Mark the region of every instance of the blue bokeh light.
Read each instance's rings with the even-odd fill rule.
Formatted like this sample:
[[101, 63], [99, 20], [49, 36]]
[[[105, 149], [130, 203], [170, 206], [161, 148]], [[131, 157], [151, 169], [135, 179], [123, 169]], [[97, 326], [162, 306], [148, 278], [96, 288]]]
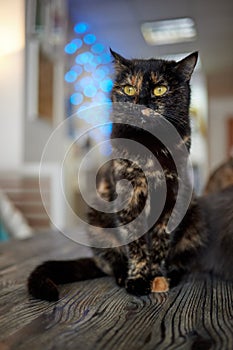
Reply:
[[81, 86], [79, 80], [78, 82], [74, 84], [74, 87], [75, 91], [80, 92], [84, 91], [83, 90], [83, 88]]
[[84, 89], [84, 95], [87, 97], [92, 98], [96, 95], [97, 91], [96, 87], [94, 85], [90, 84], [88, 85], [86, 85]]
[[92, 59], [91, 61], [85, 64], [84, 66], [84, 70], [89, 73], [90, 73], [94, 72], [97, 66], [96, 63], [92, 62], [94, 61]]
[[90, 76], [86, 76], [86, 77], [81, 78], [79, 81], [80, 86], [83, 88], [85, 88], [85, 86], [90, 85], [94, 85], [94, 81]]
[[96, 64], [96, 66], [102, 63], [101, 58], [100, 56], [96, 55], [95, 54], [92, 60], [93, 64]]
[[[91, 103], [85, 102], [87, 103], [84, 103], [80, 106], [78, 110], [77, 109], [78, 113], [79, 113], [88, 109], [89, 107], [90, 109]], [[84, 113], [80, 113], [82, 114], [79, 114], [79, 116], [81, 119], [85, 119], [85, 120], [89, 121], [88, 118], [89, 118], [88, 114]]]
[[90, 45], [94, 44], [94, 43], [96, 40], [96, 36], [93, 34], [87, 34], [83, 37], [85, 38], [83, 39], [86, 44]]
[[113, 125], [112, 123], [108, 123], [106, 124], [101, 127], [100, 128], [100, 129], [102, 133], [103, 134], [107, 136], [108, 136], [110, 135], [112, 131]]
[[107, 64], [111, 62], [112, 60], [112, 58], [110, 54], [108, 53], [103, 53], [101, 56], [101, 60], [103, 64]]
[[67, 54], [71, 54], [75, 53], [78, 48], [76, 44], [72, 42], [68, 43], [65, 47], [64, 50]]
[[108, 75], [112, 73], [110, 67], [108, 65], [104, 65], [101, 67], [103, 71], [104, 71], [106, 75]]
[[100, 86], [101, 90], [107, 93], [108, 93], [112, 90], [113, 84], [113, 83], [112, 79], [108, 78], [104, 79], [104, 80], [100, 82]]
[[74, 31], [78, 34], [82, 34], [86, 32], [88, 28], [88, 24], [84, 22], [79, 22], [81, 23], [77, 23], [74, 27]]
[[76, 105], [78, 105], [82, 103], [83, 99], [83, 95], [81, 93], [77, 92], [77, 93], [72, 94], [70, 98], [70, 100], [71, 104]]
[[78, 76], [82, 74], [83, 73], [83, 69], [81, 65], [75, 65], [70, 69], [76, 72]]
[[75, 58], [76, 63], [83, 65], [89, 62], [91, 62], [94, 57], [92, 53], [87, 51], [82, 53], [81, 52], [78, 56], [77, 54], [76, 60]]
[[[72, 83], [72, 87], [69, 99], [69, 103], [70, 109], [69, 114], [75, 109], [78, 113], [78, 118], [85, 119], [88, 123], [101, 122], [109, 122], [110, 109], [106, 106], [111, 102], [109, 92], [112, 90], [113, 84], [111, 77], [113, 71], [113, 67], [111, 64], [112, 58], [105, 46], [99, 42], [94, 34], [90, 32], [88, 23], [82, 22], [78, 22], [74, 27], [74, 32], [77, 33], [75, 38], [74, 38], [65, 46], [64, 51], [69, 55], [75, 55], [71, 58], [74, 60], [73, 66], [66, 73], [64, 78], [67, 83]], [[92, 112], [80, 113], [79, 112], [95, 105], [103, 105], [100, 115], [93, 114]], [[112, 131], [110, 127], [107, 131], [105, 127], [99, 134], [108, 134]]]
[[68, 71], [65, 75], [65, 81], [68, 81], [66, 82], [71, 83], [75, 82], [78, 76], [78, 74], [73, 70]]
[[102, 104], [100, 103], [103, 103], [107, 102], [107, 98], [106, 94], [100, 91], [99, 90], [95, 97], [95, 99], [98, 103]]
[[74, 39], [70, 42], [76, 45], [78, 50], [80, 48], [81, 48], [83, 44], [83, 41], [79, 38], [75, 38], [77, 39]]
[[101, 43], [98, 43], [94, 44], [91, 48], [92, 52], [96, 54], [99, 54], [103, 52], [105, 48], [104, 45], [100, 44]]
[[106, 74], [103, 68], [101, 67], [99, 68], [98, 68], [94, 71], [92, 75], [95, 80], [99, 81], [105, 78]]

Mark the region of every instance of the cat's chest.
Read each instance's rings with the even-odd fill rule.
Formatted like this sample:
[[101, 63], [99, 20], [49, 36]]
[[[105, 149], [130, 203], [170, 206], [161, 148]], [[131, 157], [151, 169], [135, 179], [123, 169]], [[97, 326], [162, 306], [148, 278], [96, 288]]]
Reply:
[[169, 165], [169, 160], [165, 166], [164, 167], [164, 162], [162, 163], [159, 158], [154, 157], [152, 158], [144, 159], [139, 156], [139, 157], [134, 159], [134, 164], [130, 167], [126, 168], [126, 172], [130, 172], [132, 175], [132, 177], [136, 179], [138, 176], [138, 171], [139, 167], [142, 171], [140, 175], [145, 177], [149, 186], [151, 186], [151, 191], [153, 188], [153, 190], [159, 187], [164, 184], [165, 186], [166, 181], [171, 181], [169, 182], [176, 181], [177, 179], [177, 175], [172, 166]]

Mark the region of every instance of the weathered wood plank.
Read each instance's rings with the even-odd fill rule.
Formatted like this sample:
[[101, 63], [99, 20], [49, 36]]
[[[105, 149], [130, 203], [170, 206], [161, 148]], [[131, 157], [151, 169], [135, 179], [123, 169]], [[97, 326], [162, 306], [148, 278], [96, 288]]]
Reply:
[[114, 350], [195, 349], [200, 350], [205, 349], [233, 350], [233, 284], [229, 282], [224, 282], [212, 277], [203, 275], [195, 279], [191, 278], [168, 293], [156, 294], [140, 298], [129, 295], [122, 289], [116, 286], [113, 279], [109, 277], [61, 286], [61, 298], [58, 302], [50, 303], [36, 300], [28, 296], [26, 288], [26, 278], [28, 274], [38, 262], [48, 258], [55, 259], [89, 255], [90, 251], [86, 248], [80, 246], [57, 234], [42, 234], [26, 241], [3, 244], [0, 247], [0, 349], [79, 349], [96, 350], [109, 349]]

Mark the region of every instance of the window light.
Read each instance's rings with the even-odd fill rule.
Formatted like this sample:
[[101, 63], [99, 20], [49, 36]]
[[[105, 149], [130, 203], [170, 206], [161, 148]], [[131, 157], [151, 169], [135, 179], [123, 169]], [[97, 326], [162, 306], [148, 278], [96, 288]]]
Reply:
[[194, 21], [190, 18], [181, 18], [177, 19], [164, 20], [151, 22], [146, 22], [142, 24], [141, 29], [144, 38], [146, 42], [150, 45], [160, 45], [191, 41], [195, 40], [197, 34]]

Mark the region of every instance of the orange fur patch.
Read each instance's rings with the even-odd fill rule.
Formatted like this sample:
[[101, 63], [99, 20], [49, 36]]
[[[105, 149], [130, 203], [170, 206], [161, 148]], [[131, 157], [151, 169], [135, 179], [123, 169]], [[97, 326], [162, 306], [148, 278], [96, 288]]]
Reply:
[[151, 78], [154, 84], [157, 84], [158, 83], [158, 79], [157, 75], [153, 72], [151, 74]]
[[160, 276], [162, 277], [155, 277], [152, 283], [152, 290], [150, 291], [159, 293], [162, 292], [167, 292], [169, 289], [169, 285], [168, 280], [164, 277]]

